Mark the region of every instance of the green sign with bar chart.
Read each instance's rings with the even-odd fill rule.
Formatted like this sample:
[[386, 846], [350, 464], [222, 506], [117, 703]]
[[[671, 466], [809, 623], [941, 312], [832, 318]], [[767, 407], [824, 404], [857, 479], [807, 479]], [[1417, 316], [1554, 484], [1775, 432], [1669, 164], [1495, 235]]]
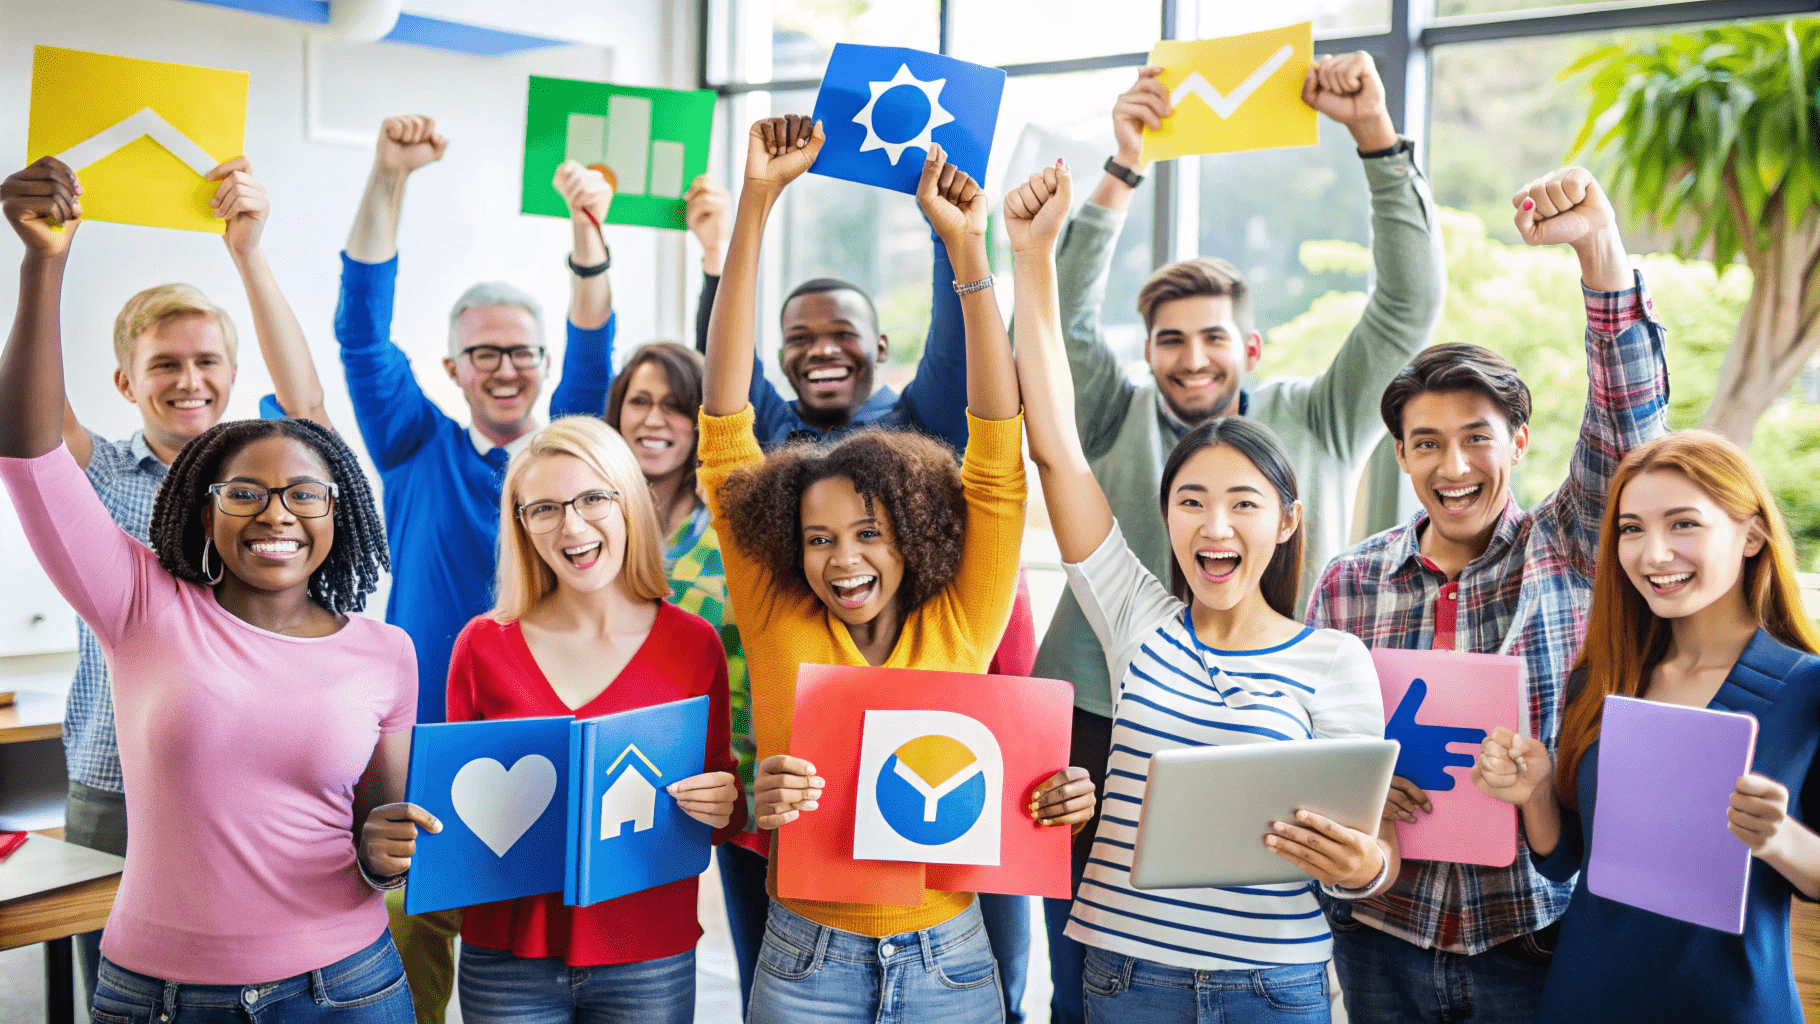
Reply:
[[528, 214], [568, 217], [568, 207], [551, 183], [558, 165], [569, 159], [602, 170], [616, 189], [606, 223], [684, 230], [684, 204], [682, 197], [692, 180], [706, 169], [716, 94], [712, 90], [676, 91], [534, 76], [529, 81], [521, 210]]

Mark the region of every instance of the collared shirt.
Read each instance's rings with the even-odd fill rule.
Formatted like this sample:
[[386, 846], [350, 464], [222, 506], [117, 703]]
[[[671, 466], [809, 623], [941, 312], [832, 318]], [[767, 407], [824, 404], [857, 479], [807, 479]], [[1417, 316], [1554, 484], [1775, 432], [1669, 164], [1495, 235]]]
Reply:
[[[1599, 528], [1611, 475], [1627, 452], [1667, 431], [1668, 383], [1664, 329], [1657, 320], [1639, 273], [1632, 288], [1619, 292], [1586, 291], [1589, 397], [1566, 483], [1531, 511], [1508, 498], [1487, 548], [1451, 582], [1419, 552], [1425, 513], [1367, 540], [1330, 563], [1311, 600], [1309, 624], [1351, 632], [1371, 647], [1431, 649], [1445, 623], [1436, 612], [1443, 599], [1454, 604], [1453, 649], [1511, 654], [1523, 658], [1530, 729], [1552, 752], [1555, 748], [1567, 674], [1581, 643], [1591, 597]], [[1565, 911], [1571, 888], [1538, 875], [1519, 834], [1519, 853], [1513, 866], [1500, 868], [1406, 860], [1399, 878], [1384, 895], [1348, 904], [1328, 900], [1328, 913], [1339, 920], [1354, 919], [1423, 947], [1473, 955], [1548, 925]]]
[[[68, 777], [85, 785], [112, 793], [124, 792], [116, 737], [114, 705], [107, 662], [100, 646], [86, 622], [78, 618], [78, 664], [67, 700], [63, 728]], [[149, 546], [149, 526], [157, 490], [169, 469], [147, 446], [141, 430], [125, 441], [109, 441], [89, 432], [92, 451], [86, 470], [87, 477], [116, 525], [139, 542]]]
[[503, 448], [508, 459], [529, 445], [531, 437], [536, 433], [535, 427], [502, 446], [496, 444], [476, 426], [470, 425], [467, 432], [471, 443], [479, 454], [486, 458], [494, 449]]

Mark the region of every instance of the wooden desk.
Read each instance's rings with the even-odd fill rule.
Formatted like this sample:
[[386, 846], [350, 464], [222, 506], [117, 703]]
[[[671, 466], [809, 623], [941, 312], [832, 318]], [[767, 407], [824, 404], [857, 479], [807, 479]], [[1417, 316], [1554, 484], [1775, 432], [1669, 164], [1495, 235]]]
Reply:
[[19, 689], [13, 706], [0, 707], [0, 744], [21, 742], [60, 737], [66, 699], [63, 695], [25, 689]]
[[75, 983], [71, 936], [102, 928], [112, 907], [125, 859], [34, 833], [17, 852], [0, 864], [0, 951], [39, 942], [45, 943], [47, 1018], [50, 1024], [73, 1024], [75, 1013]]

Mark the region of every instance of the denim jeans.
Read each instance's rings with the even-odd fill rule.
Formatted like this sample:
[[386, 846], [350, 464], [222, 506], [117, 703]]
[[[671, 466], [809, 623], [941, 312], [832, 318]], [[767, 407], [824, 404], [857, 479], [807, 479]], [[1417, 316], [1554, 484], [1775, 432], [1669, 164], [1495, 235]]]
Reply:
[[742, 1020], [747, 1009], [760, 948], [763, 941], [769, 904], [766, 886], [768, 859], [752, 851], [731, 842], [716, 847], [714, 855], [720, 873], [723, 895], [739, 978], [740, 1003]]
[[1023, 1024], [1022, 1004], [1027, 978], [1030, 943], [1030, 918], [1031, 896], [982, 893], [976, 897], [998, 967], [1004, 1001], [1006, 1024]]
[[[70, 779], [65, 812], [65, 842], [125, 857], [127, 849], [127, 821], [124, 794], [98, 789]], [[95, 990], [103, 929], [76, 935], [74, 944], [78, 970], [84, 982], [84, 992], [91, 1001]]]
[[363, 950], [322, 968], [281, 980], [253, 985], [214, 985], [168, 982], [130, 971], [102, 958], [91, 1011], [93, 1024], [310, 1024], [413, 1024], [413, 1008], [402, 965], [388, 931]]
[[1474, 956], [1422, 948], [1356, 921], [1330, 921], [1334, 934], [1335, 961], [1349, 1020], [1354, 1024], [1528, 1024], [1535, 1019], [1552, 945], [1552, 931], [1522, 937]]
[[560, 958], [523, 958], [508, 952], [461, 944], [458, 991], [463, 1024], [689, 1024], [695, 1015], [695, 950], [653, 960], [603, 966], [571, 967]]
[[1109, 952], [1095, 947], [1085, 947], [1083, 974], [1085, 1015], [1088, 1024], [1110, 1024], [1127, 1021], [1148, 1024], [1260, 1024], [1277, 1021], [1315, 1024], [1331, 1020], [1326, 963], [1243, 970], [1200, 970], [1170, 966]]
[[747, 1018], [748, 1024], [1002, 1024], [1003, 1008], [996, 963], [976, 902], [952, 919], [925, 930], [875, 938], [819, 925], [774, 902], [771, 906]]

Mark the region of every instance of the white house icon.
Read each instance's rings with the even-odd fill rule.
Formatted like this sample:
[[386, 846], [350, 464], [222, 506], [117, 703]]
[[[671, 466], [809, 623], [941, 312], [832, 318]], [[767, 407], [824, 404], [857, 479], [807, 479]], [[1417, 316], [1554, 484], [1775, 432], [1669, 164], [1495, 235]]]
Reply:
[[[623, 824], [630, 822], [634, 833], [653, 828], [656, 788], [634, 765], [628, 764], [625, 771], [611, 784], [602, 797], [600, 819], [600, 840], [619, 837]], [[607, 775], [611, 776], [629, 756], [633, 755], [660, 778], [662, 773], [636, 746], [629, 744], [608, 768]]]

